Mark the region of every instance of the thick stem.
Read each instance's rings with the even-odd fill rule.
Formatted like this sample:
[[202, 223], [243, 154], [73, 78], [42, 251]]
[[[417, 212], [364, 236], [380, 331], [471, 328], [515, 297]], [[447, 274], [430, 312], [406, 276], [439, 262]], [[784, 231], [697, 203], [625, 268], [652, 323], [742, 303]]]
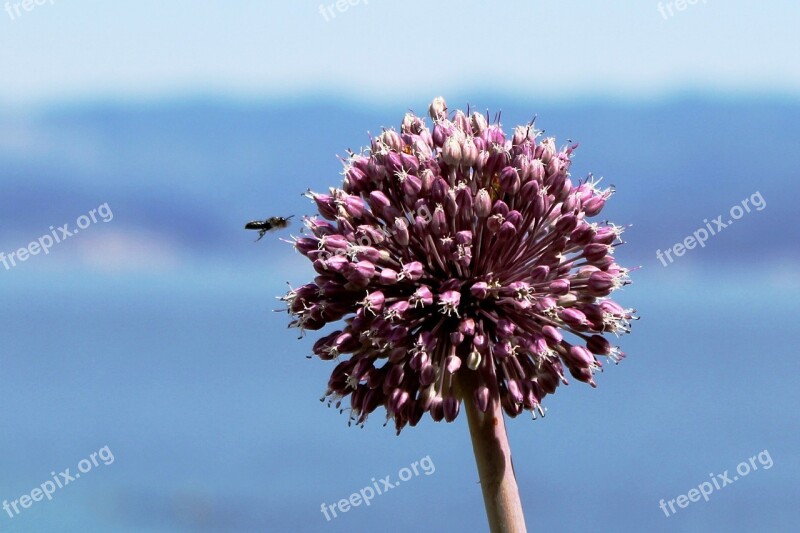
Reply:
[[489, 525], [491, 533], [526, 533], [526, 528], [523, 512], [513, 468], [510, 448], [506, 432], [502, 409], [498, 399], [491, 399], [486, 413], [480, 411], [475, 404], [474, 393], [477, 382], [468, 372], [460, 379], [459, 387], [466, 412]]

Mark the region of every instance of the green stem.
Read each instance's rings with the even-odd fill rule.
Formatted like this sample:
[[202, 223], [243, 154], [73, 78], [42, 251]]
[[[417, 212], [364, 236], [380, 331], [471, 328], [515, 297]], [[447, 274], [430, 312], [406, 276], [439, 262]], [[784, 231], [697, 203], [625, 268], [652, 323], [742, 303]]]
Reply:
[[526, 527], [517, 484], [515, 477], [502, 409], [498, 399], [491, 399], [486, 413], [482, 412], [475, 406], [474, 393], [477, 383], [476, 376], [468, 371], [461, 376], [459, 386], [466, 413], [489, 525], [491, 533], [526, 533]]

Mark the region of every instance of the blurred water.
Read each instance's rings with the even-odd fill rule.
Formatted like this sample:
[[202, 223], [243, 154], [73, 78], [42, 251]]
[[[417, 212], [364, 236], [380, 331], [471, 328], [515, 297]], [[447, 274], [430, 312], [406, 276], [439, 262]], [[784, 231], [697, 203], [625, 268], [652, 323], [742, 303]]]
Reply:
[[[0, 498], [13, 500], [47, 480], [49, 472], [63, 470], [107, 444], [116, 456], [114, 464], [99, 467], [13, 519], [0, 513], [0, 531], [361, 531], [383, 528], [393, 531], [482, 531], [485, 521], [464, 419], [448, 425], [425, 422], [397, 437], [376, 412], [364, 429], [346, 427], [346, 417], [318, 402], [333, 364], [305, 358], [314, 336], [298, 341], [284, 314], [272, 312], [286, 275], [268, 270], [197, 270], [163, 276], [69, 275], [56, 277], [31, 270], [14, 272], [14, 284], [5, 287], [0, 319], [4, 325], [0, 387], [2, 419]], [[599, 376], [597, 390], [575, 382], [547, 398], [548, 416], [535, 422], [523, 417], [510, 423], [512, 446], [530, 529], [559, 531], [651, 530], [656, 531], [790, 531], [798, 515], [792, 502], [800, 467], [796, 375], [800, 366], [789, 343], [799, 289], [743, 272], [665, 284], [663, 273], [642, 271], [620, 301], [636, 305], [644, 318], [622, 342], [630, 358]], [[758, 471], [667, 519], [658, 507], [660, 498], [670, 499], [765, 449], [772, 453], [774, 468]], [[320, 511], [322, 502], [333, 503], [428, 455], [437, 469], [328, 522]]]

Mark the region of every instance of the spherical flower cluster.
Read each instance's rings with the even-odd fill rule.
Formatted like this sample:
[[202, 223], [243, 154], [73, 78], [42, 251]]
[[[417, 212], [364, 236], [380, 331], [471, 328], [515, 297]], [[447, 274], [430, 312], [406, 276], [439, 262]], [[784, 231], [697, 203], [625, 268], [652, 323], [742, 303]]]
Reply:
[[476, 385], [468, 398], [484, 413], [494, 400], [512, 417], [526, 410], [543, 415], [542, 399], [567, 380], [565, 368], [575, 379], [595, 385], [593, 375], [602, 366], [601, 358], [617, 362], [624, 356], [603, 334], [628, 333], [633, 310], [623, 308], [608, 297], [616, 289], [628, 283], [628, 270], [616, 264], [613, 253], [623, 228], [587, 220], [599, 214], [614, 190], [600, 188], [594, 178], [573, 182], [569, 172], [574, 145], [558, 149], [553, 138], [543, 138], [532, 124], [517, 127], [509, 139], [499, 123], [490, 123], [484, 114], [448, 113], [444, 99], [436, 98], [428, 108], [434, 129], [427, 128], [424, 119], [409, 113], [404, 118], [399, 132], [390, 129], [373, 138], [369, 149], [344, 159], [343, 186], [323, 194], [308, 192], [322, 216], [304, 219], [310, 234], [295, 239], [295, 249], [312, 261], [318, 277], [283, 297], [293, 318], [291, 326], [314, 331], [335, 323], [340, 327], [317, 340], [312, 351], [323, 360], [337, 360], [325, 396], [338, 406], [349, 395], [351, 419], [362, 425], [372, 411], [383, 405], [399, 432], [407, 424], [416, 425], [426, 411], [435, 421], [456, 419], [462, 399], [455, 384], [466, 372]]

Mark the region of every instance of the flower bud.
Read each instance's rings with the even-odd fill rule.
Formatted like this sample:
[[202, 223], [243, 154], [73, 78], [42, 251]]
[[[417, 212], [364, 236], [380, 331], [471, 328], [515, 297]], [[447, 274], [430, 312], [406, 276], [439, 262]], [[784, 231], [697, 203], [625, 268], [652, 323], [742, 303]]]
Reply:
[[368, 202], [373, 211], [380, 213], [386, 208], [390, 206], [391, 202], [387, 196], [383, 192], [375, 190], [375, 191], [370, 192]]
[[337, 208], [333, 196], [323, 194], [309, 193], [314, 201], [321, 216], [328, 220], [336, 220]]
[[384, 306], [385, 298], [384, 294], [380, 291], [374, 291], [369, 293], [365, 299], [361, 303], [366, 312], [376, 315], [382, 311]]
[[[503, 222], [498, 231], [498, 241], [501, 243], [505, 243], [509, 242], [513, 239], [517, 232], [516, 227], [509, 221]], [[490, 217], [489, 221], [490, 220], [495, 217]]]
[[494, 356], [500, 359], [504, 359], [510, 356], [512, 352], [512, 347], [510, 341], [503, 341], [505, 342], [500, 342], [493, 345], [492, 352]]
[[441, 307], [440, 311], [444, 314], [449, 316], [451, 313], [455, 313], [458, 317], [458, 308], [461, 296], [459, 292], [450, 290], [441, 293], [439, 297], [439, 304]]
[[487, 282], [477, 282], [470, 287], [470, 292], [472, 296], [481, 300], [487, 298], [489, 294], [489, 288]]
[[491, 199], [488, 192], [484, 187], [477, 192], [475, 199], [474, 206], [475, 215], [482, 219], [488, 217], [491, 212], [492, 206]]
[[475, 166], [478, 162], [480, 152], [475, 144], [474, 140], [472, 136], [468, 136], [465, 140], [462, 147], [462, 163], [466, 166]]
[[440, 237], [448, 232], [448, 226], [444, 211], [441, 206], [437, 206], [434, 212], [433, 217], [431, 224], [431, 231], [434, 236]]
[[471, 350], [467, 358], [467, 367], [471, 370], [476, 370], [479, 368], [482, 358], [481, 354], [476, 350]]
[[547, 164], [552, 160], [556, 153], [555, 140], [551, 137], [545, 139], [537, 146], [536, 151], [536, 157], [541, 159], [542, 163]]
[[422, 181], [415, 175], [411, 174], [407, 174], [404, 178], [402, 182], [402, 189], [408, 200], [412, 201], [416, 199], [422, 189]]
[[523, 218], [520, 212], [516, 210], [511, 210], [505, 217], [507, 222], [514, 226], [514, 228], [519, 229], [521, 228]]
[[459, 324], [458, 331], [466, 335], [470, 336], [474, 335], [475, 331], [475, 323], [474, 319], [468, 317], [463, 319]]
[[459, 109], [456, 112], [453, 120], [453, 124], [462, 132], [466, 133], [471, 131], [471, 127], [469, 123], [469, 120], [466, 116], [463, 111]]
[[561, 278], [552, 281], [549, 286], [549, 290], [550, 294], [554, 295], [559, 296], [567, 294], [570, 290], [570, 281], [567, 279]]
[[496, 214], [489, 217], [486, 222], [486, 228], [492, 233], [497, 233], [503, 225], [504, 221], [504, 217], [500, 214]]
[[512, 195], [516, 194], [520, 188], [521, 182], [518, 170], [511, 166], [505, 166], [499, 174], [499, 182], [501, 191]]
[[368, 282], [375, 273], [375, 265], [368, 261], [359, 261], [349, 270], [344, 273], [346, 279], [357, 284]]
[[608, 254], [610, 249], [608, 245], [600, 244], [593, 243], [588, 245], [584, 249], [584, 255], [587, 261], [592, 262], [597, 261], [603, 258]]
[[442, 152], [442, 158], [447, 165], [455, 166], [459, 165], [462, 160], [462, 150], [460, 142], [455, 135], [451, 135], [445, 142]]
[[502, 338], [506, 338], [511, 337], [514, 333], [516, 329], [516, 325], [512, 322], [506, 319], [500, 319], [497, 323], [497, 334]]
[[444, 418], [447, 422], [451, 422], [455, 420], [458, 415], [460, 407], [460, 402], [453, 396], [449, 395], [444, 398], [443, 406]]
[[440, 148], [442, 147], [452, 131], [452, 127], [442, 122], [438, 122], [434, 124], [432, 139], [435, 146]]
[[599, 228], [592, 239], [592, 242], [597, 243], [609, 245], [612, 244], [617, 237], [617, 233], [614, 227], [605, 226]]
[[556, 328], [550, 325], [547, 325], [542, 328], [542, 333], [548, 345], [554, 347], [560, 344], [563, 339], [561, 332]]
[[419, 377], [420, 385], [424, 387], [430, 385], [435, 382], [436, 376], [436, 369], [430, 362], [426, 362], [422, 367], [419, 373]]
[[520, 404], [523, 402], [523, 396], [518, 381], [514, 379], [508, 380], [508, 391], [511, 398], [515, 403]]
[[380, 137], [384, 144], [385, 144], [392, 150], [396, 152], [402, 152], [403, 144], [400, 135], [396, 131], [392, 130], [387, 130], [382, 133]]
[[402, 246], [408, 246], [410, 238], [406, 219], [403, 217], [395, 218], [394, 227], [395, 232], [394, 237], [395, 242]]
[[586, 322], [586, 317], [583, 312], [577, 309], [572, 308], [568, 308], [562, 310], [558, 313], [560, 318], [568, 325], [574, 328], [581, 328]]
[[423, 264], [417, 261], [413, 261], [404, 265], [401, 272], [401, 277], [404, 279], [408, 279], [412, 281], [416, 281], [421, 278], [424, 272]]
[[571, 366], [569, 369], [571, 375], [576, 379], [582, 382], [589, 383], [592, 387], [596, 387], [591, 371], [588, 367], [582, 368]]
[[590, 351], [582, 346], [575, 345], [570, 347], [566, 359], [570, 366], [575, 366], [579, 368], [589, 368], [594, 362], [594, 358]]
[[600, 335], [592, 335], [588, 340], [586, 344], [587, 349], [591, 352], [598, 355], [608, 355], [612, 352], [612, 347], [607, 339]]
[[434, 98], [429, 107], [429, 115], [433, 121], [443, 120], [447, 118], [447, 106], [446, 102], [443, 97], [439, 96], [439, 97]]
[[481, 134], [488, 126], [488, 124], [485, 115], [475, 112], [473, 112], [470, 118], [471, 125], [473, 134], [477, 136]]
[[562, 216], [557, 222], [556, 225], [556, 231], [564, 233], [571, 233], [578, 223], [578, 218], [571, 214]]
[[449, 355], [446, 360], [446, 368], [448, 373], [454, 374], [461, 366], [461, 360], [458, 356], [454, 355]]
[[588, 283], [589, 288], [595, 296], [602, 297], [600, 296], [605, 296], [611, 293], [614, 287], [614, 278], [606, 272], [596, 271], [589, 276]]
[[383, 268], [380, 273], [379, 279], [382, 284], [387, 285], [393, 285], [397, 283], [398, 273], [394, 270], [390, 268]]
[[587, 217], [591, 217], [595, 216], [600, 213], [604, 206], [606, 200], [601, 196], [595, 196], [583, 204], [582, 208], [584, 212]]
[[415, 291], [413, 295], [409, 299], [409, 304], [416, 308], [419, 306], [425, 307], [431, 305], [433, 302], [433, 295], [431, 291], [428, 287], [423, 285]]
[[549, 266], [543, 265], [539, 265], [532, 269], [531, 274], [531, 280], [534, 282], [540, 282], [546, 280], [549, 274], [550, 270]]
[[585, 246], [591, 241], [595, 233], [595, 231], [592, 226], [582, 221], [570, 234], [570, 241], [574, 244], [580, 246]]

